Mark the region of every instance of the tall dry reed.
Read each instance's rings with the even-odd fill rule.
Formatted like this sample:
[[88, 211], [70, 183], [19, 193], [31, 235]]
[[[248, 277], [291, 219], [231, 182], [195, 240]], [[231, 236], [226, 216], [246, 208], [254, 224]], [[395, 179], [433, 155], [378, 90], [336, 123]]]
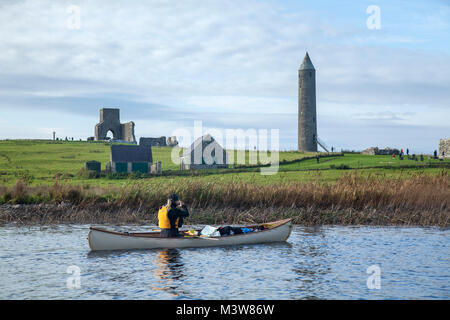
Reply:
[[334, 183], [326, 183], [318, 181], [307, 183], [284, 183], [269, 185], [258, 185], [239, 181], [221, 182], [203, 182], [196, 180], [187, 180], [168, 189], [166, 183], [149, 184], [140, 181], [125, 187], [94, 187], [84, 188], [80, 186], [64, 185], [56, 183], [52, 186], [28, 186], [20, 180], [13, 187], [0, 187], [0, 202], [16, 204], [25, 203], [66, 203], [84, 210], [104, 210], [126, 212], [142, 212], [155, 213], [159, 206], [165, 203], [167, 195], [171, 192], [175, 192], [192, 208], [198, 211], [202, 221], [240, 220], [253, 221], [264, 221], [285, 217], [291, 217], [306, 224], [325, 223], [339, 223], [350, 224], [371, 222], [431, 225], [435, 224], [447, 226], [450, 213], [450, 176], [446, 170], [437, 175], [418, 174], [409, 178], [387, 179], [374, 176], [362, 177], [356, 172], [342, 176]]

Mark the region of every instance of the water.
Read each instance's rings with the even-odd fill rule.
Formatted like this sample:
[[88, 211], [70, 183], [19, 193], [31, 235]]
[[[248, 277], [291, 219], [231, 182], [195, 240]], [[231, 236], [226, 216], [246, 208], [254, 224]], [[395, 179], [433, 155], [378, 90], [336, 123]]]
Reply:
[[[296, 226], [287, 243], [226, 247], [89, 253], [87, 239], [88, 225], [58, 225], [50, 226], [17, 227], [13, 226], [0, 227], [0, 299], [450, 299], [450, 231], [433, 228], [366, 227], [345, 227], [339, 226], [311, 228]], [[365, 272], [372, 265], [378, 266], [380, 271], [380, 289], [369, 289], [367, 281], [371, 275]], [[67, 273], [68, 266], [77, 266], [80, 271], [79, 289], [73, 274]], [[152, 229], [139, 227], [124, 227], [125, 230]]]

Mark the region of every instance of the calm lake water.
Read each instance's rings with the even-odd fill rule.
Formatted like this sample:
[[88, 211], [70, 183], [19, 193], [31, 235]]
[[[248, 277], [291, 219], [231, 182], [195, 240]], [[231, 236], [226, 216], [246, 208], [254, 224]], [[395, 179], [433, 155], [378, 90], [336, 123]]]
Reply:
[[[89, 225], [58, 225], [25, 227], [8, 226], [0, 227], [0, 299], [450, 299], [450, 231], [432, 228], [366, 227], [344, 227], [340, 226], [309, 228], [297, 226], [286, 243], [229, 247], [89, 253], [87, 238]], [[135, 230], [152, 229], [134, 226], [119, 228], [123, 230]], [[74, 266], [75, 273], [67, 273], [69, 266]], [[77, 284], [76, 270], [80, 271]]]

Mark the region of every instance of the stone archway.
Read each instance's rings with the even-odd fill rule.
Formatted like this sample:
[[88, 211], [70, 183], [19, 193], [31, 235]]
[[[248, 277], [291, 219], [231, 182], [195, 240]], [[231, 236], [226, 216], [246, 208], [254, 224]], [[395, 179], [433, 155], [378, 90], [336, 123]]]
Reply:
[[95, 140], [105, 140], [109, 131], [111, 131], [113, 135], [113, 140], [122, 140], [131, 142], [135, 142], [134, 127], [134, 122], [131, 122], [123, 124], [120, 123], [120, 109], [104, 108], [100, 110], [100, 121], [95, 127]]
[[112, 130], [108, 130], [106, 134], [106, 139], [109, 140], [115, 139], [114, 137], [115, 135], [113, 131]]

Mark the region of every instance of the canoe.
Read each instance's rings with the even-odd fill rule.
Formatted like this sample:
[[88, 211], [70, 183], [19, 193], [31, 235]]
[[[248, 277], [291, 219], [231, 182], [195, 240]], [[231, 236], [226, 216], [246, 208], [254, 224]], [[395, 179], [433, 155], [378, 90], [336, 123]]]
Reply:
[[244, 234], [239, 234], [217, 237], [193, 237], [186, 234], [182, 237], [174, 238], [161, 238], [159, 232], [130, 233], [126, 232], [118, 232], [94, 227], [90, 227], [90, 231], [88, 237], [89, 245], [92, 251], [105, 250], [153, 249], [156, 248], [173, 248], [206, 247], [251, 244], [278, 242], [282, 242], [287, 240], [291, 232], [293, 227], [291, 219], [281, 220], [257, 225], [247, 226], [249, 228], [253, 228], [259, 226], [266, 226], [265, 230], [251, 232]]

